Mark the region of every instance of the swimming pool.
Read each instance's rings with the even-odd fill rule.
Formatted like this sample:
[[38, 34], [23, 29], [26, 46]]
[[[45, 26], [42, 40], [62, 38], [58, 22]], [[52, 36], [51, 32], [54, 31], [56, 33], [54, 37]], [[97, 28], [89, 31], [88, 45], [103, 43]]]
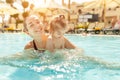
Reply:
[[[96, 62], [87, 60], [83, 58], [78, 60], [75, 59], [71, 60], [60, 60], [57, 58], [63, 55], [58, 55], [58, 57], [53, 57], [49, 56], [44, 55], [42, 61], [39, 60], [41, 59], [35, 59], [24, 61], [25, 60], [17, 61], [9, 61], [9, 63], [7, 64], [0, 64], [0, 80], [119, 80], [120, 78], [120, 66], [119, 68], [120, 60], [120, 50], [119, 46], [120, 42], [120, 36], [90, 36], [72, 35], [66, 35], [67, 39], [68, 37], [70, 41], [78, 47], [84, 49], [84, 54], [90, 57], [94, 57], [107, 62], [113, 63], [117, 63], [117, 67], [116, 68], [116, 64], [114, 68], [109, 68], [101, 64], [97, 63]], [[0, 34], [0, 57], [8, 56], [13, 54], [15, 53], [22, 52], [23, 50], [24, 45], [29, 41], [32, 39], [23, 33], [15, 33], [17, 34], [9, 33], [2, 33], [4, 34]], [[14, 64], [14, 66], [12, 65], [10, 64]], [[114, 66], [114, 65], [115, 64], [111, 65]]]

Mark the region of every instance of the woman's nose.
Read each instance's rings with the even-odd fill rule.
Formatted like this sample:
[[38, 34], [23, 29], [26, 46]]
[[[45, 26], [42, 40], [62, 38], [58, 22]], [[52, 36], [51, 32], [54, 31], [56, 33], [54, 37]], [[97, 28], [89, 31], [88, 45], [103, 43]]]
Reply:
[[38, 27], [39, 29], [40, 25], [39, 23], [35, 25], [37, 26], [35, 27]]
[[42, 31], [43, 29], [40, 25], [39, 29]]

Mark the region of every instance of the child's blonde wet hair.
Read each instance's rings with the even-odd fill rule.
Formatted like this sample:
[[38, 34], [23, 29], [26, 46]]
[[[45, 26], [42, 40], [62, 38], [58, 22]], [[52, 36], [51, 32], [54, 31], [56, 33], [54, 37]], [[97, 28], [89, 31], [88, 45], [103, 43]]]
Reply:
[[61, 18], [60, 15], [56, 15], [58, 16], [55, 16], [51, 19], [49, 28], [50, 32], [53, 31], [54, 31], [60, 28], [65, 29], [67, 32], [67, 24], [66, 20]]

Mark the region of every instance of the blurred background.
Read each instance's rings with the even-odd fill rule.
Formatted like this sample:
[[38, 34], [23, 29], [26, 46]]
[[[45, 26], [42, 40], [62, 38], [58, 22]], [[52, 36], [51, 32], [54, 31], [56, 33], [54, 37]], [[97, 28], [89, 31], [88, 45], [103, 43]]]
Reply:
[[[87, 23], [93, 23], [96, 25], [98, 25], [98, 23], [105, 23], [104, 24], [104, 25], [102, 24], [102, 27], [101, 25], [96, 28], [92, 26], [92, 30], [93, 28], [95, 29], [102, 30], [103, 28], [107, 28], [110, 24], [112, 19], [115, 17], [119, 20], [120, 16], [120, 1], [118, 0], [82, 0], [0, 0], [0, 25], [3, 27], [9, 27], [9, 28], [3, 30], [14, 30], [18, 31], [23, 29], [23, 22], [25, 18], [29, 15], [33, 13], [39, 15], [42, 21], [47, 23], [51, 18], [53, 15], [60, 14], [64, 15], [67, 20], [69, 21], [71, 29], [79, 29], [81, 28], [86, 30], [89, 28], [89, 24]], [[101, 28], [98, 28], [99, 27]]]

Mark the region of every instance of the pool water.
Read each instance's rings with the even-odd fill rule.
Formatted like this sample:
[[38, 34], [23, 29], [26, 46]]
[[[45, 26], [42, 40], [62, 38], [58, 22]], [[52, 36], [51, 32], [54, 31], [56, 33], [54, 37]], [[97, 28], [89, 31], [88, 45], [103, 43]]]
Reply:
[[105, 60], [111, 61], [114, 62], [119, 62], [120, 60], [120, 55], [119, 57], [120, 53], [120, 46], [119, 48], [120, 40], [120, 36], [110, 35], [112, 36], [106, 35], [100, 35], [94, 36], [96, 35], [92, 36], [83, 36], [73, 35], [69, 35], [71, 36], [67, 36], [70, 40], [71, 42], [75, 44], [79, 47], [84, 49], [85, 50], [85, 54], [90, 55], [88, 56], [93, 56], [101, 58]]
[[[2, 62], [0, 62], [0, 80], [119, 80], [120, 78], [120, 50], [119, 46], [120, 42], [120, 36], [91, 36], [71, 35], [65, 35], [69, 40], [79, 48], [82, 48], [84, 51], [84, 55], [81, 55], [81, 52], [73, 50], [70, 50], [58, 51], [57, 54], [51, 54], [47, 52], [45, 54], [41, 55], [43, 57], [25, 60], [16, 60], [12, 59], [6, 60], [4, 58]], [[10, 56], [10, 55], [18, 53], [23, 53], [23, 48], [27, 42], [28, 42], [32, 39], [30, 37], [23, 33], [12, 34], [8, 33], [3, 33], [5, 34], [0, 34], [0, 57]], [[87, 56], [91, 58], [95, 57], [95, 61], [89, 59], [85, 57]], [[66, 55], [65, 57], [63, 52], [68, 53], [67, 57], [69, 57], [69, 59], [66, 59]], [[98, 63], [101, 61], [99, 60], [107, 62], [105, 63], [107, 64]], [[79, 54], [80, 52], [80, 58], [79, 55], [75, 55], [75, 54]]]

